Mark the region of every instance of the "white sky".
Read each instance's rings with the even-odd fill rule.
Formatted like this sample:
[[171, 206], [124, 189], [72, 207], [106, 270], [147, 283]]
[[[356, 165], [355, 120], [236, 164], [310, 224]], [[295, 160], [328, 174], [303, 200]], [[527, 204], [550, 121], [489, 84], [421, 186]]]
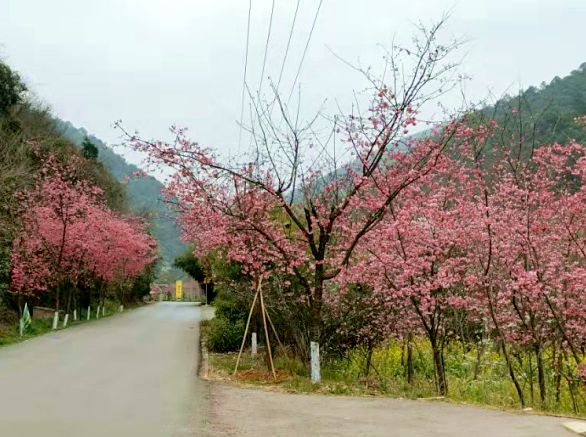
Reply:
[[[56, 115], [86, 129], [107, 142], [116, 143], [120, 135], [111, 126], [115, 120], [122, 119], [126, 127], [148, 137], [165, 138], [171, 124], [189, 127], [193, 138], [203, 144], [216, 146], [226, 154], [237, 154], [242, 83], [248, 0], [0, 0], [0, 56], [19, 72], [32, 89], [52, 107]], [[468, 38], [462, 71], [473, 78], [466, 84], [466, 95], [473, 100], [486, 97], [490, 89], [496, 96], [565, 75], [585, 61], [586, 0], [349, 0], [324, 0], [300, 79], [305, 113], [312, 114], [326, 97], [344, 100], [363, 85], [358, 75], [333, 57], [328, 47], [346, 59], [366, 65], [380, 66], [382, 52], [377, 44], [389, 46], [393, 36], [408, 41], [414, 31], [413, 22], [437, 20], [447, 10], [453, 11], [445, 35]], [[276, 0], [265, 75], [276, 79], [281, 66], [296, 0]], [[253, 0], [248, 81], [253, 89], [258, 87], [272, 0]], [[290, 90], [319, 0], [302, 0], [282, 85], [285, 90]], [[126, 151], [127, 158], [136, 163], [139, 157]]]

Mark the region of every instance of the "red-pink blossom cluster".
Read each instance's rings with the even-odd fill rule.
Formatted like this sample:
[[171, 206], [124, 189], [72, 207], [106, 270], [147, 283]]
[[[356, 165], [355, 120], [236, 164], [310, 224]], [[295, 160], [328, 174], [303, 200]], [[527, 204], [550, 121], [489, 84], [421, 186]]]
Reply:
[[[349, 268], [338, 278], [342, 288], [348, 283], [368, 284], [395, 305], [406, 310], [396, 326], [388, 326], [389, 335], [415, 323], [433, 342], [457, 333], [453, 324], [454, 314], [460, 314], [466, 322], [479, 324], [485, 332], [493, 330], [500, 334], [499, 340], [530, 348], [540, 355], [544, 348], [554, 342], [572, 353], [577, 363], [581, 360], [586, 338], [586, 147], [577, 143], [545, 145], [535, 150], [529, 159], [520, 157], [506, 145], [490, 144], [491, 154], [480, 154], [479, 148], [489, 145], [491, 127], [482, 135], [476, 129], [466, 128], [454, 158], [443, 155], [433, 169], [403, 192], [390, 207], [390, 211], [360, 243]], [[371, 199], [364, 199], [365, 204], [356, 208], [370, 209]]]
[[12, 254], [11, 287], [16, 292], [25, 294], [44, 290], [64, 282], [75, 284], [94, 277], [108, 283], [115, 278], [133, 278], [140, 274], [146, 266], [156, 259], [156, 242], [147, 233], [146, 224], [138, 218], [122, 216], [110, 210], [101, 199], [102, 191], [86, 181], [76, 178], [72, 167], [58, 163], [54, 156], [49, 156], [34, 187], [19, 196], [21, 213], [22, 230], [14, 241]]

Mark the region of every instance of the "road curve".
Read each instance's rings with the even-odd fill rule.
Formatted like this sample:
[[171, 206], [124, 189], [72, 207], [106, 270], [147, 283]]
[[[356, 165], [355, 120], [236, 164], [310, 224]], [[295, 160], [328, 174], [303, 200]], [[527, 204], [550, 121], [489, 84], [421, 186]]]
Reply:
[[199, 321], [202, 315], [202, 309], [187, 303], [158, 303], [119, 315], [40, 337], [12, 346], [0, 349], [0, 436], [22, 436], [65, 437], [70, 436], [177, 437], [205, 435], [209, 393], [207, 383], [197, 378]]

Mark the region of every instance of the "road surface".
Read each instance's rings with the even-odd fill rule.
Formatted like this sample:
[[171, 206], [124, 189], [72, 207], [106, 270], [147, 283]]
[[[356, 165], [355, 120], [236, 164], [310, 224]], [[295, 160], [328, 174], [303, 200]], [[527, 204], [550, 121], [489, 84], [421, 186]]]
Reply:
[[295, 437], [299, 436], [356, 437], [549, 437], [577, 437], [561, 426], [569, 419], [510, 413], [468, 406], [461, 406], [435, 401], [416, 401], [384, 398], [380, 397], [373, 398], [338, 396], [288, 394], [234, 387], [215, 383], [213, 387], [211, 401], [214, 436], [254, 437]]
[[198, 347], [197, 340], [201, 309], [191, 304], [173, 303], [158, 303], [119, 315], [40, 337], [12, 346], [0, 349], [0, 437], [65, 437], [69, 436], [98, 437], [175, 437], [205, 435], [209, 385], [197, 378]]
[[220, 436], [295, 437], [299, 436], [488, 437], [572, 437], [561, 425], [564, 419], [508, 413], [439, 402], [410, 401], [384, 398], [362, 398], [290, 394], [240, 388], [215, 382], [210, 383], [197, 378], [199, 320], [203, 310], [190, 304], [158, 303], [109, 318], [33, 339], [20, 344], [0, 349], [0, 437], [155, 437]]

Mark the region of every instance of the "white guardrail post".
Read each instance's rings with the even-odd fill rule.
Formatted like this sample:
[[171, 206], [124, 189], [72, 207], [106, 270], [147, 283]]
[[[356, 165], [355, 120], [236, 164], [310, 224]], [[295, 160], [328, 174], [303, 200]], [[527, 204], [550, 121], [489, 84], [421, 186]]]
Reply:
[[320, 366], [319, 349], [319, 344], [316, 342], [310, 342], [311, 354], [311, 382], [315, 384], [321, 382]]
[[251, 341], [252, 346], [251, 349], [252, 355], [256, 355], [257, 353], [257, 336], [256, 332], [253, 332], [251, 336], [252, 340]]

